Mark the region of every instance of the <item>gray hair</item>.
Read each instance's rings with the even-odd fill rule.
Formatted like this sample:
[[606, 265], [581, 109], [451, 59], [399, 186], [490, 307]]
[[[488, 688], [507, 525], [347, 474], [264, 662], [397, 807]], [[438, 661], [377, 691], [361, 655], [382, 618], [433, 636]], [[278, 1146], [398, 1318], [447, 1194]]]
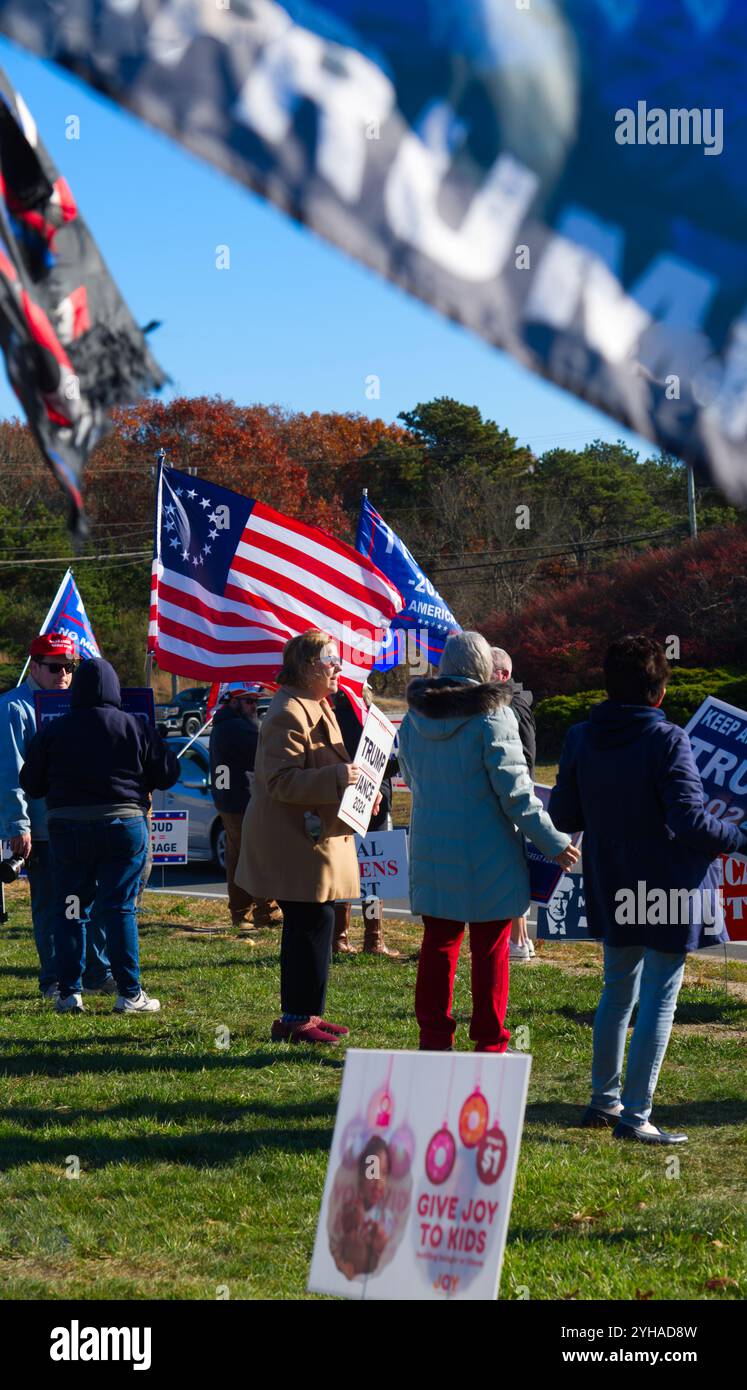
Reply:
[[448, 636], [438, 671], [442, 675], [459, 675], [484, 683], [491, 681], [493, 667], [491, 649], [486, 639], [477, 631], [462, 631]]
[[494, 673], [502, 668], [507, 670], [510, 676], [512, 672], [512, 659], [508, 653], [503, 649], [496, 647], [491, 647], [491, 654]]

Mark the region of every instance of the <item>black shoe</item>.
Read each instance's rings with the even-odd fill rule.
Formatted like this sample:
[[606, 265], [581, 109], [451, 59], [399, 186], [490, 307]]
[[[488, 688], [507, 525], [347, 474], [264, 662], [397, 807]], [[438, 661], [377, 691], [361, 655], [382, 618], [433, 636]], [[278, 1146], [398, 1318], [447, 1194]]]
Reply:
[[688, 1141], [688, 1136], [683, 1133], [669, 1133], [657, 1128], [655, 1134], [648, 1133], [636, 1126], [618, 1121], [613, 1130], [613, 1137], [622, 1140], [630, 1140], [641, 1143], [660, 1145], [680, 1144]]
[[602, 1129], [615, 1127], [619, 1120], [619, 1112], [610, 1112], [591, 1106], [589, 1106], [584, 1113], [581, 1122], [581, 1127]]

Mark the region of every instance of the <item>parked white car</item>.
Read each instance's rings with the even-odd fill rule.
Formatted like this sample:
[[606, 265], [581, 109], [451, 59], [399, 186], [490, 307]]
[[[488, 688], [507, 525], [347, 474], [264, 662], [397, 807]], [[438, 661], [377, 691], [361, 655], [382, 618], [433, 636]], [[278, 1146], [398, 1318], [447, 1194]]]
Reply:
[[[153, 809], [159, 813], [185, 811], [189, 812], [188, 829], [188, 860], [213, 862], [225, 872], [225, 833], [219, 812], [215, 809], [211, 795], [208, 739], [204, 737], [194, 741], [180, 759], [180, 776], [178, 782], [166, 791], [158, 790], [153, 793]], [[190, 740], [183, 737], [169, 739], [169, 746], [178, 753]]]

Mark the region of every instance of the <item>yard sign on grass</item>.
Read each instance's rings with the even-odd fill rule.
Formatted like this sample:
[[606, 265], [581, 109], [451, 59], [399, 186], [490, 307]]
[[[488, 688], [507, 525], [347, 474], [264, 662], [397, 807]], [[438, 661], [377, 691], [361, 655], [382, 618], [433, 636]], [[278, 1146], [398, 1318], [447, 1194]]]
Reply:
[[381, 830], [371, 832], [364, 837], [356, 836], [356, 841], [362, 896], [374, 895], [383, 899], [407, 898], [409, 894], [408, 859], [408, 838], [404, 827], [387, 831]]
[[162, 813], [153, 813], [151, 823], [152, 863], [157, 864], [186, 864], [188, 860], [188, 811], [176, 811], [168, 814]]
[[496, 1299], [517, 1166], [531, 1062], [529, 1055], [459, 1054], [348, 1049], [308, 1288], [360, 1300]]

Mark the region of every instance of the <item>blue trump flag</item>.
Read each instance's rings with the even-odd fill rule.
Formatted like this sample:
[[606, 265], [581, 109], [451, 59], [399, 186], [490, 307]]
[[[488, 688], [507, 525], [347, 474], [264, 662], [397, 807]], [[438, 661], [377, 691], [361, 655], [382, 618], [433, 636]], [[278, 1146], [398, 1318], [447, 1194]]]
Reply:
[[450, 632], [460, 629], [460, 624], [399, 537], [390, 528], [364, 494], [362, 501], [355, 546], [357, 550], [368, 558], [399, 590], [406, 600], [405, 607], [392, 620], [373, 670], [388, 670], [404, 661], [407, 632], [422, 633], [427, 647], [428, 662], [439, 665], [446, 639]]
[[60, 632], [74, 641], [80, 659], [99, 658], [101, 654], [72, 572], [69, 568], [64, 577], [40, 632]]

